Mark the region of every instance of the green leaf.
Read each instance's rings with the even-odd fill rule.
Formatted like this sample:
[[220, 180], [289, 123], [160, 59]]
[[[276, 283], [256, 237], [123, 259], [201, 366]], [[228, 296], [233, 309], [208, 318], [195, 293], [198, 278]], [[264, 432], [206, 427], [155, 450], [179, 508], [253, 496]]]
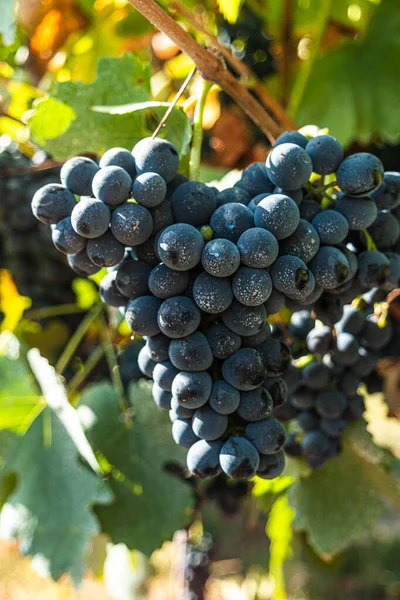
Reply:
[[156, 407], [151, 397], [151, 385], [142, 381], [131, 387], [131, 398], [134, 408], [133, 424], [130, 428], [121, 418], [116, 393], [110, 384], [99, 384], [86, 390], [81, 399], [78, 410], [88, 438], [94, 450], [104, 457], [100, 464], [107, 464], [111, 475], [110, 484], [115, 496], [115, 502], [109, 506], [96, 508], [104, 532], [110, 535], [114, 543], [122, 543], [148, 554], [161, 545], [164, 540], [171, 539], [174, 531], [182, 527], [187, 521], [192, 502], [190, 487], [165, 471], [165, 464], [170, 461], [184, 461], [185, 451], [174, 444], [171, 437], [171, 427], [167, 414]]
[[286, 559], [290, 556], [291, 552], [292, 530], [292, 523], [294, 515], [293, 511], [289, 505], [287, 494], [282, 494], [274, 503], [271, 509], [266, 529], [266, 532], [270, 540], [270, 551], [269, 572], [273, 580], [273, 589], [272, 600], [285, 600], [286, 598], [283, 567]]
[[1, 4], [0, 17], [0, 34], [1, 34], [5, 44], [8, 45], [12, 43], [15, 38], [15, 31], [14, 4], [14, 0], [2, 0]]
[[34, 556], [42, 571], [49, 573], [56, 579], [66, 572], [70, 573], [75, 581], [79, 582], [83, 573], [83, 557], [92, 535], [99, 531], [99, 525], [91, 509], [93, 504], [109, 501], [109, 494], [102, 480], [91, 471], [78, 462], [79, 455], [62, 423], [50, 408], [46, 408], [33, 423], [27, 432], [20, 440], [0, 473], [3, 478], [14, 472], [17, 477], [17, 485], [5, 503], [0, 514], [0, 537], [7, 539], [18, 539], [22, 552]]
[[289, 503], [295, 511], [294, 527], [307, 533], [310, 544], [317, 553], [329, 557], [345, 548], [359, 538], [365, 536], [371, 529], [373, 523], [385, 510], [385, 499], [390, 501], [398, 510], [400, 506], [400, 490], [393, 478], [380, 466], [366, 460], [355, 452], [347, 442], [339, 458], [331, 460], [322, 468], [313, 472], [309, 477], [300, 479], [293, 484], [289, 490]]
[[112, 146], [122, 146], [129, 149], [142, 136], [148, 134], [145, 126], [144, 115], [140, 113], [133, 115], [115, 115], [103, 114], [93, 111], [93, 106], [98, 105], [110, 106], [147, 101], [150, 97], [150, 70], [131, 55], [127, 54], [120, 58], [103, 58], [99, 60], [96, 79], [90, 85], [79, 82], [67, 82], [57, 83], [52, 96], [37, 101], [29, 119], [31, 134], [36, 143], [41, 145], [56, 158], [63, 159], [71, 155], [86, 152], [100, 153]]
[[[24, 361], [21, 357], [19, 351], [13, 356], [11, 353], [7, 356], [0, 356], [0, 430], [11, 430], [15, 432], [22, 433], [28, 428], [31, 423], [44, 407], [45, 403], [38, 390], [33, 377]], [[18, 341], [14, 338], [16, 345]]]
[[244, 0], [218, 0], [218, 4], [219, 10], [224, 17], [228, 22], [232, 24], [236, 22], [238, 18], [241, 8], [243, 4]]
[[79, 307], [85, 310], [89, 310], [98, 300], [99, 296], [98, 291], [96, 287], [93, 282], [87, 279], [77, 278], [72, 281], [72, 288], [76, 296], [76, 302]]
[[[366, 144], [377, 136], [392, 143], [397, 142], [400, 138], [400, 105], [397, 100], [400, 95], [400, 63], [397, 59], [400, 51], [400, 38], [398, 34], [400, 26], [400, 16], [397, 0], [386, 0], [376, 8], [365, 34], [360, 36], [355, 40], [345, 42], [317, 60], [307, 84], [302, 103], [295, 118], [301, 126], [312, 122], [325, 127], [345, 145], [355, 140]], [[376, 77], [379, 72], [379, 85]]]

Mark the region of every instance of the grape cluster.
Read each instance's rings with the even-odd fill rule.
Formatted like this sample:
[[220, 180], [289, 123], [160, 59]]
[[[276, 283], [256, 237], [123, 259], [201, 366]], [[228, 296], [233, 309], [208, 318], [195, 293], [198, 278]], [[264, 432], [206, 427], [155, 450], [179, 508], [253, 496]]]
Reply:
[[74, 275], [55, 250], [48, 229], [36, 220], [32, 214], [30, 204], [32, 196], [38, 188], [58, 177], [59, 168], [39, 169], [45, 158], [42, 152], [36, 153], [31, 159], [22, 153], [3, 136], [0, 142], [0, 267], [9, 270], [21, 294], [31, 297], [33, 307], [74, 302], [75, 298], [71, 285]]
[[185, 599], [190, 600], [204, 600], [205, 596], [205, 589], [206, 583], [210, 576], [210, 554], [213, 545], [211, 536], [207, 533], [204, 533], [201, 539], [196, 541], [190, 535], [186, 544], [185, 561], [183, 568], [183, 579], [185, 583]]
[[345, 306], [342, 317], [332, 328], [315, 320], [309, 311], [303, 310], [292, 314], [288, 328], [295, 359], [290, 371], [286, 376], [289, 393], [288, 403], [274, 412], [275, 416], [285, 422], [293, 422], [295, 431], [288, 436], [284, 449], [290, 456], [304, 456], [312, 467], [318, 467], [340, 452], [340, 436], [350, 421], [361, 419], [364, 411], [364, 398], [359, 392], [361, 384], [367, 385], [370, 380], [375, 381], [375, 369], [380, 358], [393, 353], [393, 341], [398, 340], [398, 325], [386, 314], [382, 313], [382, 291], [376, 289], [359, 298], [352, 304]]
[[[282, 376], [291, 364], [291, 351], [284, 341], [272, 338], [267, 317], [280, 311], [285, 303], [293, 310], [303, 306], [314, 310], [322, 321], [338, 321], [344, 308], [336, 300], [355, 288], [369, 289], [378, 285], [391, 289], [398, 284], [393, 270], [399, 255], [368, 248], [359, 249], [349, 237], [373, 226], [378, 216], [377, 200], [369, 195], [388, 185], [387, 195], [399, 194], [400, 187], [385, 175], [380, 161], [366, 152], [343, 159], [343, 149], [335, 138], [325, 135], [309, 139], [295, 130], [279, 137], [265, 164], [256, 162], [245, 169], [236, 185], [221, 192], [200, 182], [190, 181], [178, 174], [179, 156], [173, 145], [161, 138], [144, 138], [129, 152], [118, 147], [107, 151], [97, 163], [81, 156], [68, 160], [61, 170], [61, 184], [47, 185], [34, 195], [31, 206], [36, 217], [52, 226], [54, 245], [67, 255], [70, 266], [81, 275], [92, 275], [102, 267], [110, 269], [99, 285], [102, 301], [121, 309], [131, 330], [146, 341], [137, 358], [140, 371], [153, 380], [153, 399], [160, 408], [169, 411], [174, 441], [188, 449], [187, 466], [199, 478], [211, 478], [223, 472], [233, 479], [247, 479], [256, 474], [269, 479], [278, 476], [284, 468], [285, 427], [271, 414], [286, 401], [287, 387]], [[324, 182], [335, 172], [338, 182]], [[373, 234], [363, 231], [369, 245]], [[325, 192], [332, 186], [336, 197]]]

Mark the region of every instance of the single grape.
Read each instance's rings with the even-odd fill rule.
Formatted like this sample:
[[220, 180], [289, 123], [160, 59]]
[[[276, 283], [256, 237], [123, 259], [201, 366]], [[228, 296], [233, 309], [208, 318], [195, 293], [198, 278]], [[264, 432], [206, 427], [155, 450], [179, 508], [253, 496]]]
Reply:
[[299, 207], [302, 203], [303, 199], [303, 190], [302, 188], [291, 190], [286, 189], [281, 187], [275, 187], [273, 191], [273, 194], [282, 194], [287, 196], [294, 200]]
[[362, 285], [368, 288], [377, 287], [384, 284], [388, 277], [390, 272], [390, 264], [388, 258], [381, 252], [373, 250], [360, 253], [359, 260], [358, 278]]
[[66, 217], [57, 223], [52, 230], [52, 239], [54, 244], [57, 249], [64, 254], [76, 254], [82, 251], [86, 245], [86, 239], [77, 233], [72, 226], [71, 217]]
[[158, 298], [165, 299], [174, 296], [178, 296], [185, 291], [189, 283], [189, 273], [186, 271], [177, 271], [172, 269], [161, 263], [150, 272], [148, 279], [149, 288], [152, 294]]
[[357, 375], [361, 377], [366, 377], [370, 375], [374, 370], [379, 359], [378, 355], [372, 351], [360, 345], [358, 352], [358, 360], [352, 366], [352, 371]]
[[269, 339], [256, 348], [261, 355], [268, 370], [268, 374], [279, 375], [283, 373], [289, 366], [291, 362], [291, 353], [289, 348], [286, 343], [281, 340], [275, 339]]
[[344, 254], [334, 246], [322, 246], [309, 265], [309, 267], [313, 274], [318, 285], [326, 289], [331, 289], [337, 287], [345, 281], [349, 272], [349, 264]]
[[[299, 457], [302, 455], [302, 451], [300, 443], [300, 437], [295, 434], [290, 434], [290, 432], [287, 436], [285, 444], [283, 449], [285, 453], [292, 457]], [[271, 456], [272, 459], [277, 453]]]
[[147, 337], [146, 342], [146, 347], [148, 352], [152, 359], [158, 362], [163, 362], [168, 360], [169, 356], [168, 352], [170, 340], [171, 339], [162, 334], [158, 334], [154, 336]]
[[329, 456], [330, 448], [330, 442], [328, 437], [323, 433], [319, 431], [310, 431], [305, 434], [300, 444], [302, 452], [309, 463], [313, 466], [321, 466]]
[[300, 188], [307, 183], [312, 173], [313, 167], [310, 157], [304, 149], [297, 145], [292, 143], [282, 143], [275, 147], [270, 153], [267, 158], [266, 164], [268, 177], [275, 185], [290, 190]]
[[314, 328], [315, 324], [315, 319], [311, 317], [310, 311], [306, 310], [304, 310], [293, 313], [290, 319], [289, 324], [288, 330], [290, 335], [296, 337], [301, 340], [305, 340], [310, 331]]
[[305, 366], [302, 370], [302, 378], [305, 384], [310, 388], [314, 390], [320, 390], [324, 388], [330, 382], [331, 378], [331, 373], [328, 367], [322, 363], [317, 361], [312, 361]]
[[211, 348], [214, 357], [222, 360], [227, 358], [235, 352], [241, 347], [241, 337], [232, 331], [222, 323], [214, 323], [206, 333], [208, 342]]
[[290, 402], [297, 410], [304, 411], [312, 409], [314, 407], [316, 398], [315, 393], [312, 389], [302, 386], [292, 393], [290, 397]]
[[273, 315], [281, 311], [285, 304], [285, 296], [279, 291], [274, 287], [273, 288], [271, 294], [267, 300], [264, 305], [268, 316]]
[[[116, 285], [116, 279], [117, 271], [112, 271], [105, 275], [102, 279], [99, 286], [99, 292], [102, 302], [111, 306], [118, 307], [126, 306], [128, 301], [127, 297], [122, 294], [119, 290]], [[98, 270], [98, 267], [95, 268]]]
[[211, 275], [218, 277], [228, 277], [236, 271], [240, 265], [240, 259], [241, 259], [238, 248], [234, 243], [226, 239], [218, 238], [208, 242], [203, 249], [202, 258], [202, 267]]
[[241, 204], [236, 203], [224, 204], [216, 210], [213, 214], [210, 221], [210, 225], [214, 233], [214, 237], [227, 239], [233, 242], [237, 242], [240, 237], [244, 232], [252, 227], [254, 223], [252, 211], [247, 207]]
[[269, 193], [273, 191], [274, 186], [268, 177], [266, 166], [264, 162], [257, 162], [250, 165], [243, 171], [240, 182], [240, 187], [244, 188], [252, 198], [260, 194]]
[[341, 319], [335, 325], [336, 331], [340, 333], [345, 332], [351, 334], [356, 335], [360, 334], [363, 328], [364, 324], [364, 316], [362, 312], [355, 307], [351, 305], [345, 305], [343, 308], [343, 315]]
[[140, 174], [146, 172], [153, 172], [159, 174], [168, 183], [173, 180], [177, 173], [179, 165], [179, 156], [175, 147], [169, 142], [158, 137], [154, 138], [148, 137], [140, 140], [133, 148], [132, 153], [135, 162], [137, 173]]
[[56, 224], [66, 217], [70, 216], [76, 204], [75, 196], [66, 188], [59, 184], [47, 184], [36, 191], [32, 199], [31, 206], [33, 214], [39, 221], [48, 224]]
[[111, 230], [114, 236], [122, 243], [129, 246], [137, 246], [142, 244], [148, 240], [152, 233], [153, 227], [153, 220], [150, 212], [144, 207], [138, 204], [131, 202], [127, 202], [118, 207], [113, 211], [111, 221]]
[[193, 286], [193, 298], [199, 308], [205, 313], [214, 314], [221, 313], [229, 307], [232, 301], [233, 297], [231, 282], [228, 278], [215, 277], [204, 272], [197, 276]]
[[314, 200], [310, 199], [304, 199], [299, 209], [301, 219], [303, 219], [311, 223], [315, 216], [320, 213], [322, 209], [319, 203]]
[[280, 242], [279, 249], [281, 255], [291, 255], [300, 258], [304, 263], [308, 263], [317, 253], [320, 247], [320, 238], [314, 226], [304, 219], [300, 218], [299, 223], [295, 231], [291, 235]]
[[305, 431], [309, 431], [313, 430], [318, 429], [319, 424], [320, 420], [317, 414], [312, 410], [305, 410], [299, 412], [297, 418], [298, 425]]
[[400, 172], [392, 172], [386, 171], [384, 174], [382, 183], [376, 191], [371, 194], [372, 199], [376, 202], [378, 209], [387, 209], [392, 210], [400, 205]]
[[148, 352], [145, 346], [140, 350], [138, 357], [138, 365], [141, 372], [148, 377], [152, 378], [153, 373], [154, 369], [157, 364], [151, 357]]
[[235, 388], [242, 391], [249, 391], [256, 388], [264, 382], [267, 370], [262, 357], [260, 353], [256, 350], [252, 348], [242, 348], [224, 361], [222, 368], [222, 373], [225, 380]]
[[335, 210], [342, 214], [348, 222], [350, 231], [360, 231], [371, 226], [377, 217], [377, 208], [375, 203], [370, 197], [353, 198], [348, 195], [343, 194], [338, 199], [335, 205]]
[[211, 393], [209, 400], [209, 404], [214, 411], [221, 414], [230, 414], [236, 411], [240, 402], [240, 392], [232, 386], [223, 380], [218, 380], [213, 383]]
[[177, 173], [174, 177], [167, 185], [167, 198], [170, 199], [175, 191], [179, 187], [188, 181], [188, 178], [182, 174]]
[[187, 336], [196, 331], [200, 324], [200, 311], [192, 300], [183, 296], [177, 296], [166, 299], [161, 305], [158, 314], [158, 322], [160, 330], [166, 335], [171, 338], [179, 338]]
[[294, 201], [287, 196], [279, 194], [271, 194], [260, 202], [256, 208], [254, 214], [254, 222], [256, 226], [270, 231], [278, 241], [286, 238], [292, 234], [296, 229], [299, 223], [300, 215], [298, 207]]
[[347, 237], [349, 230], [349, 224], [345, 217], [341, 213], [334, 210], [325, 210], [315, 216], [312, 222], [312, 224], [317, 232], [322, 244], [331, 245], [339, 244]]
[[195, 410], [192, 421], [192, 427], [193, 431], [199, 438], [212, 441], [222, 437], [226, 430], [228, 425], [228, 417], [215, 411], [207, 404]]
[[163, 362], [158, 362], [154, 368], [152, 377], [155, 383], [162, 389], [166, 391], [171, 392], [173, 380], [180, 371], [174, 366], [170, 360], [167, 360]]
[[[398, 220], [392, 213], [385, 211], [379, 211], [374, 223], [368, 228], [368, 232], [377, 248], [381, 250], [388, 250], [393, 246], [394, 246], [399, 238], [400, 232], [400, 225]], [[363, 232], [360, 233], [360, 238], [365, 247], [367, 245], [367, 241]]]
[[233, 437], [226, 441], [222, 447], [220, 453], [220, 462], [222, 469], [226, 475], [235, 480], [247, 480], [255, 475], [260, 464], [260, 458], [257, 450], [254, 445], [244, 438], [238, 437]]
[[200, 232], [189, 224], [181, 223], [169, 226], [160, 233], [157, 246], [159, 255], [162, 261], [169, 267], [178, 271], [185, 271], [193, 268], [200, 262], [204, 244], [204, 242]]
[[322, 361], [328, 368], [333, 376], [336, 376], [341, 374], [344, 370], [344, 366], [334, 362], [332, 357], [331, 354], [325, 354], [322, 359]]
[[99, 164], [100, 168], [103, 168], [111, 166], [117, 166], [123, 169], [130, 175], [133, 180], [136, 174], [135, 162], [133, 157], [131, 153], [124, 148], [116, 147], [108, 150], [103, 154], [100, 160]]
[[278, 477], [283, 473], [285, 466], [285, 454], [283, 450], [280, 450], [274, 454], [270, 455], [260, 455], [260, 461], [259, 466], [256, 472], [257, 476], [258, 476], [264, 479], [274, 479]]
[[174, 223], [174, 218], [171, 205], [169, 201], [165, 200], [153, 208], [149, 209], [153, 220], [153, 234], [156, 234], [168, 227]]
[[279, 256], [272, 267], [270, 273], [274, 287], [284, 294], [294, 294], [299, 290], [303, 290], [307, 285], [310, 278], [310, 272], [304, 262], [296, 256]]
[[204, 371], [211, 367], [213, 360], [213, 356], [206, 337], [203, 333], [197, 331], [183, 338], [172, 340], [169, 347], [169, 357], [172, 363], [181, 371]]
[[288, 396], [288, 387], [285, 381], [282, 377], [273, 377], [265, 379], [263, 386], [269, 393], [272, 399], [274, 408], [278, 408], [286, 403]]
[[248, 307], [233, 299], [232, 303], [227, 310], [222, 313], [221, 317], [223, 322], [230, 330], [239, 335], [244, 336], [251, 336], [257, 334], [263, 327], [267, 317], [265, 309], [263, 305], [254, 307]]
[[353, 371], [347, 368], [340, 376], [339, 384], [339, 388], [343, 391], [346, 396], [350, 396], [356, 394], [361, 383], [361, 378]]
[[254, 227], [244, 232], [237, 241], [237, 247], [239, 251], [241, 260], [244, 265], [255, 268], [265, 268], [274, 263], [278, 255], [279, 249], [277, 240], [271, 232], [265, 229], [258, 227]]
[[344, 154], [342, 146], [338, 140], [332, 136], [328, 135], [320, 135], [313, 138], [307, 143], [306, 150], [312, 161], [314, 172], [321, 175], [327, 175], [335, 172], [342, 161]]
[[87, 255], [86, 249], [84, 249], [78, 253], [72, 255], [70, 254], [67, 256], [68, 264], [75, 272], [84, 277], [88, 277], [96, 273], [101, 269], [96, 265], [94, 265]]
[[176, 444], [186, 448], [190, 448], [193, 444], [199, 441], [199, 437], [194, 433], [192, 427], [191, 422], [192, 421], [180, 418], [178, 418], [173, 422], [172, 429], [172, 436]]
[[283, 446], [285, 442], [286, 434], [284, 427], [277, 419], [270, 417], [266, 419], [248, 424], [245, 429], [245, 436], [257, 449], [262, 454], [273, 454], [279, 451]]
[[195, 411], [179, 404], [176, 398], [172, 397], [171, 400], [170, 420], [173, 421], [178, 418], [187, 419], [191, 419]]
[[157, 315], [161, 305], [161, 301], [153, 296], [146, 295], [148, 296], [142, 296], [130, 301], [125, 312], [125, 319], [130, 329], [139, 336], [147, 335], [151, 336], [160, 333], [160, 329], [157, 320]]
[[336, 175], [338, 184], [341, 190], [346, 194], [357, 197], [367, 195], [375, 191], [379, 187], [383, 180], [384, 170], [382, 163], [377, 157], [369, 153], [356, 153], [346, 158], [338, 167]]
[[265, 322], [261, 330], [257, 333], [255, 335], [243, 337], [242, 340], [242, 347], [257, 347], [263, 343], [267, 340], [271, 338], [271, 328], [267, 321]]
[[152, 396], [155, 403], [160, 409], [164, 410], [169, 411], [171, 407], [171, 397], [172, 397], [170, 392], [163, 389], [155, 382], [152, 387]]
[[322, 432], [329, 437], [334, 438], [338, 438], [347, 426], [347, 422], [346, 419], [321, 419], [319, 425]]
[[122, 168], [115, 166], [109, 166], [99, 170], [94, 176], [92, 184], [93, 192], [94, 196], [108, 205], [113, 206], [117, 206], [125, 202], [131, 196], [132, 180], [129, 174]]
[[373, 314], [366, 316], [364, 329], [363, 329], [360, 341], [363, 346], [370, 350], [378, 351], [385, 347], [390, 341], [393, 334], [393, 328], [390, 319], [387, 319], [383, 327], [378, 322], [378, 317]]
[[74, 194], [81, 196], [90, 196], [92, 193], [92, 182], [94, 177], [99, 170], [99, 166], [92, 159], [85, 157], [79, 156], [70, 159], [65, 162], [61, 169], [60, 175], [61, 183]]
[[213, 192], [209, 187], [202, 183], [197, 181], [189, 181], [179, 186], [171, 198], [171, 204], [175, 220], [180, 223], [186, 223], [194, 227], [198, 227], [202, 225], [208, 224], [216, 208], [217, 204], [216, 198]]
[[268, 193], [264, 193], [256, 196], [252, 199], [248, 205], [248, 207], [252, 212], [254, 214], [256, 208], [261, 201], [268, 196], [272, 194]]
[[192, 474], [202, 479], [207, 479], [215, 477], [220, 474], [221, 469], [219, 457], [222, 446], [222, 441], [211, 441], [201, 440], [190, 446], [187, 456], [187, 467]]
[[275, 141], [274, 148], [282, 144], [290, 143], [295, 144], [305, 149], [309, 141], [307, 137], [303, 135], [298, 131], [294, 130], [289, 130], [281, 134]]
[[339, 321], [343, 314], [343, 302], [341, 298], [328, 293], [323, 293], [319, 299], [313, 304], [313, 310], [316, 315], [317, 319], [318, 319], [332, 326], [338, 321]]
[[208, 400], [210, 396], [212, 388], [212, 379], [208, 372], [180, 372], [175, 378], [172, 385], [172, 397], [182, 406], [189, 409], [196, 409], [204, 405]]
[[232, 282], [232, 290], [233, 294], [238, 301], [247, 306], [257, 306], [263, 304], [268, 298], [272, 291], [272, 283], [270, 275], [266, 270], [247, 267], [240, 267], [233, 277]]
[[134, 299], [143, 296], [148, 295], [149, 291], [148, 280], [150, 274], [152, 270], [150, 265], [140, 261], [131, 260], [127, 260], [117, 269], [116, 282], [117, 287], [122, 294], [131, 299]]
[[247, 422], [254, 422], [259, 421], [268, 417], [271, 415], [273, 408], [273, 401], [271, 396], [264, 386], [261, 386], [253, 390], [247, 391], [242, 391], [240, 394], [240, 403], [236, 413]]
[[100, 267], [109, 267], [117, 265], [123, 260], [125, 252], [125, 246], [118, 241], [109, 230], [104, 233], [104, 234], [93, 239], [88, 240], [87, 247], [87, 253], [91, 261], [96, 265]]
[[312, 353], [323, 354], [327, 353], [333, 345], [333, 336], [331, 328], [327, 326], [322, 326], [311, 330], [307, 336], [306, 341], [308, 350]]
[[336, 337], [333, 351], [332, 355], [334, 362], [344, 365], [351, 365], [355, 363], [358, 359], [359, 342], [355, 336], [350, 333], [344, 332], [339, 332]]
[[218, 193], [217, 198], [217, 207], [218, 207], [224, 204], [233, 203], [240, 203], [246, 206], [248, 205], [251, 199], [250, 195], [245, 188], [241, 187], [234, 187], [232, 188], [228, 188]]
[[347, 403], [346, 397], [339, 389], [327, 389], [318, 393], [316, 398], [315, 407], [317, 412], [322, 418], [333, 419], [339, 418], [341, 414], [346, 407]]

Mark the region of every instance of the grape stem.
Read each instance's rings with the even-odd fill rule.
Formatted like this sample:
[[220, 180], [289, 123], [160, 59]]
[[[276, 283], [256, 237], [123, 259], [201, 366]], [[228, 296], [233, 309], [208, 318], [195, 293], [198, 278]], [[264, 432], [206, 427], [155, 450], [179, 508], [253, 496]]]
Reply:
[[59, 375], [62, 375], [88, 330], [93, 323], [99, 316], [104, 309], [104, 304], [98, 304], [89, 311], [71, 337], [56, 364], [55, 368]]
[[153, 140], [158, 134], [167, 121], [174, 108], [179, 100], [192, 79], [197, 69], [196, 67], [193, 67], [184, 81], [174, 98], [162, 119], [152, 135]]
[[192, 59], [203, 78], [219, 85], [244, 111], [262, 131], [272, 144], [282, 131], [281, 128], [252, 94], [229, 72], [220, 55], [204, 48], [196, 41], [168, 14], [153, 0], [127, 0], [135, 8], [157, 28], [170, 38], [180, 49]]
[[209, 39], [211, 45], [217, 49], [226, 61], [234, 70], [239, 77], [244, 85], [252, 90], [269, 113], [284, 127], [290, 129], [298, 129], [297, 125], [288, 115], [281, 105], [265, 88], [258, 80], [255, 74], [249, 66], [236, 57], [224, 46], [220, 43], [217, 37], [205, 29], [200, 18], [190, 11], [179, 1], [175, 0], [171, 6], [179, 15], [183, 15], [188, 22], [195, 30], [199, 31]]
[[24, 318], [31, 320], [36, 320], [49, 318], [59, 316], [85, 312], [87, 310], [74, 303], [70, 304], [64, 304], [56, 306], [52, 306], [29, 310], [24, 313]]
[[191, 150], [189, 164], [189, 178], [192, 180], [198, 180], [200, 167], [202, 143], [203, 139], [203, 117], [205, 104], [208, 93], [213, 84], [209, 81], [201, 79], [201, 87], [200, 94], [197, 101], [194, 115], [193, 126], [193, 133]]
[[99, 362], [104, 355], [104, 348], [100, 345], [95, 348], [90, 354], [88, 358], [84, 364], [82, 370], [76, 373], [70, 381], [68, 385], [68, 390], [70, 397], [81, 386]]
[[330, 14], [333, 0], [321, 0], [319, 12], [316, 17], [316, 29], [309, 56], [300, 70], [294, 83], [288, 107], [288, 113], [292, 118], [296, 118], [297, 113], [301, 104], [314, 65], [319, 53], [321, 43]]

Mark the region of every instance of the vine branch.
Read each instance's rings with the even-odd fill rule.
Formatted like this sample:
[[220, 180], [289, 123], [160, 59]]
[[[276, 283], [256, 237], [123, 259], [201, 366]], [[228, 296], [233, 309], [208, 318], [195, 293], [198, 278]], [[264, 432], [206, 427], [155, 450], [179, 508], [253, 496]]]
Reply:
[[204, 48], [199, 44], [169, 15], [153, 0], [128, 0], [130, 4], [151, 22], [154, 26], [166, 35], [186, 54], [192, 59], [203, 78], [216, 84], [236, 102], [261, 130], [267, 137], [272, 144], [280, 134], [281, 129], [255, 97], [229, 72], [221, 59], [217, 54]]

